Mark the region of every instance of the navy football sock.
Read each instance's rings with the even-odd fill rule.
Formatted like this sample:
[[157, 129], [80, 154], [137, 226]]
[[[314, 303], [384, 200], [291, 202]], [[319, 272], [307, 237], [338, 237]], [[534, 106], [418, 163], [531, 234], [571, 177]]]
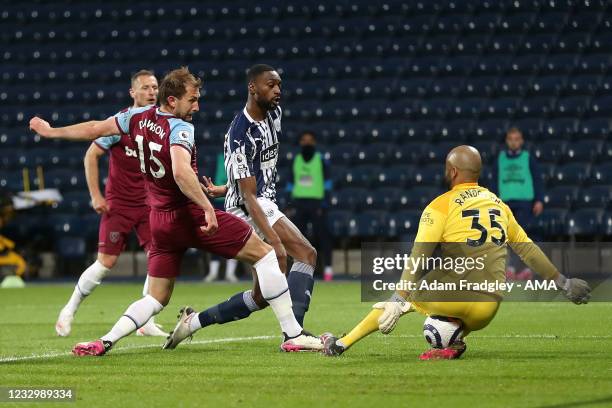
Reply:
[[248, 291], [237, 293], [224, 302], [216, 305], [198, 314], [199, 321], [202, 327], [205, 327], [212, 324], [222, 324], [246, 318], [253, 312], [259, 310], [259, 308], [253, 299], [251, 290]]
[[314, 280], [313, 276], [314, 272], [314, 266], [300, 262], [294, 262], [287, 280], [292, 301], [294, 315], [299, 324], [303, 326], [303, 323], [305, 315], [308, 310], [314, 285]]

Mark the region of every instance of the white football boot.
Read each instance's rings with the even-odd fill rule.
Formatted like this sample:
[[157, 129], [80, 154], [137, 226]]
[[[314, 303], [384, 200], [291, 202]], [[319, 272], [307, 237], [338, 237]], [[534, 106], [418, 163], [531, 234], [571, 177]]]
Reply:
[[186, 306], [179, 311], [178, 320], [177, 324], [172, 332], [167, 336], [167, 340], [162, 347], [162, 349], [175, 349], [180, 342], [187, 338], [192, 338], [192, 332], [190, 326], [191, 319], [198, 318], [196, 313], [193, 308]]
[[284, 352], [319, 352], [323, 350], [323, 344], [320, 338], [313, 335], [306, 331], [303, 331], [297, 336], [289, 339], [285, 333], [285, 341], [280, 345], [280, 350]]

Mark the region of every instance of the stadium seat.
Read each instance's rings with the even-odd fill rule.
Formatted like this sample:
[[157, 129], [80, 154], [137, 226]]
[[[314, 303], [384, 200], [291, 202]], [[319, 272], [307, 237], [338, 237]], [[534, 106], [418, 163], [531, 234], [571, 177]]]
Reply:
[[420, 214], [418, 211], [402, 211], [395, 213], [387, 213], [384, 218], [384, 232], [387, 237], [392, 238], [398, 238], [402, 240], [410, 241], [410, 238], [415, 236], [418, 229]]
[[576, 237], [591, 236], [599, 235], [600, 230], [600, 224], [603, 214], [601, 210], [591, 209], [579, 209], [567, 215], [567, 235]]
[[579, 185], [589, 178], [590, 172], [590, 167], [588, 163], [581, 163], [573, 162], [561, 166], [557, 166], [551, 181], [555, 185]]
[[413, 176], [414, 167], [409, 165], [396, 165], [388, 167], [386, 166], [382, 167], [375, 184], [381, 187], [389, 187], [397, 189], [403, 188], [410, 184]]
[[348, 225], [352, 212], [345, 210], [334, 210], [329, 212], [327, 216], [328, 228], [330, 232], [334, 238], [339, 239], [346, 238], [348, 234]]
[[571, 186], [567, 186], [561, 185], [550, 188], [546, 191], [543, 197], [543, 202], [547, 212], [549, 208], [552, 209], [569, 209], [577, 198], [578, 194], [578, 189]]
[[345, 188], [340, 190], [334, 191], [329, 194], [329, 200], [331, 208], [335, 210], [354, 210], [364, 202], [366, 197], [368, 193], [366, 189], [360, 188]]
[[561, 209], [545, 209], [540, 216], [535, 218], [533, 228], [537, 228], [547, 239], [554, 240], [558, 240], [559, 237], [567, 235], [566, 224], [567, 210]]
[[605, 163], [593, 166], [590, 174], [590, 178], [588, 180], [589, 184], [598, 185], [608, 185], [612, 184], [612, 162]]
[[610, 203], [612, 198], [612, 192], [609, 185], [598, 185], [584, 188], [578, 196], [577, 207], [580, 208], [588, 208], [603, 209], [607, 207]]

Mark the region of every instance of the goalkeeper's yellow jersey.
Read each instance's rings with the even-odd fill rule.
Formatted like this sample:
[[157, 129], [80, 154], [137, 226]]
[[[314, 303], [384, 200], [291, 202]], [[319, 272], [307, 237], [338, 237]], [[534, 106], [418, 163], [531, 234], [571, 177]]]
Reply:
[[460, 256], [475, 258], [485, 255], [487, 275], [503, 279], [508, 245], [522, 258], [525, 263], [545, 278], [555, 278], [558, 273], [556, 268], [527, 235], [522, 227], [518, 224], [509, 207], [493, 193], [476, 183], [465, 183], [457, 185], [451, 190], [437, 197], [426, 207], [421, 216], [412, 256], [431, 256], [437, 243], [441, 246], [443, 256], [454, 257]]

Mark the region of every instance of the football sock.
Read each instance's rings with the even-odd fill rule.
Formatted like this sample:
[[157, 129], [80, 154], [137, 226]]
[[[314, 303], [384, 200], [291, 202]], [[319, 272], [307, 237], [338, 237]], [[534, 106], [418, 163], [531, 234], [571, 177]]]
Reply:
[[[146, 278], [143, 286], [143, 290], [142, 293], [143, 297], [147, 296], [148, 292], [148, 289], [149, 277], [147, 273]], [[152, 317], [144, 324], [155, 324], [154, 317]]]
[[91, 294], [104, 278], [110, 269], [106, 268], [103, 264], [96, 260], [93, 264], [88, 267], [81, 275], [68, 302], [65, 307], [66, 311], [72, 314], [75, 314], [81, 302], [90, 294]]
[[156, 299], [149, 295], [148, 295], [131, 304], [109, 332], [105, 335], [101, 337], [101, 341], [109, 341], [114, 344], [120, 339], [127, 336], [142, 326], [153, 316], [159, 313], [164, 308]]
[[239, 262], [235, 259], [228, 259], [226, 265], [226, 270], [225, 279], [228, 280], [235, 280], [237, 279], [236, 275], [236, 271], [238, 263]]
[[[248, 291], [237, 293], [224, 302], [216, 305], [198, 314], [198, 319], [192, 319], [192, 331], [213, 324], [222, 324], [246, 318], [253, 312], [259, 310], [259, 308], [253, 299], [251, 290]], [[193, 320], [198, 320], [200, 327], [196, 328], [196, 324]]]
[[308, 310], [314, 285], [314, 279], [313, 277], [315, 266], [300, 262], [294, 262], [287, 279], [290, 294], [293, 304], [293, 312], [299, 324], [303, 326], [303, 323], [305, 315]]
[[377, 331], [379, 328], [378, 320], [384, 311], [380, 309], [374, 309], [356, 326], [346, 335], [339, 340], [340, 343], [347, 348], [351, 347], [354, 343], [365, 337], [373, 332]]
[[147, 275], [143, 286], [143, 290], [142, 293], [143, 297], [147, 295], [148, 293], [148, 289], [149, 277], [147, 273]]
[[209, 273], [206, 277], [205, 279], [209, 282], [216, 280], [218, 277], [220, 266], [220, 261], [216, 259], [214, 259], [210, 261], [209, 268]]
[[301, 332], [302, 328], [295, 318], [292, 308], [292, 301], [285, 276], [281, 271], [276, 257], [275, 250], [271, 251], [254, 264], [262, 294], [264, 298], [270, 305], [280, 325], [282, 330], [287, 336], [292, 337], [298, 336]]

